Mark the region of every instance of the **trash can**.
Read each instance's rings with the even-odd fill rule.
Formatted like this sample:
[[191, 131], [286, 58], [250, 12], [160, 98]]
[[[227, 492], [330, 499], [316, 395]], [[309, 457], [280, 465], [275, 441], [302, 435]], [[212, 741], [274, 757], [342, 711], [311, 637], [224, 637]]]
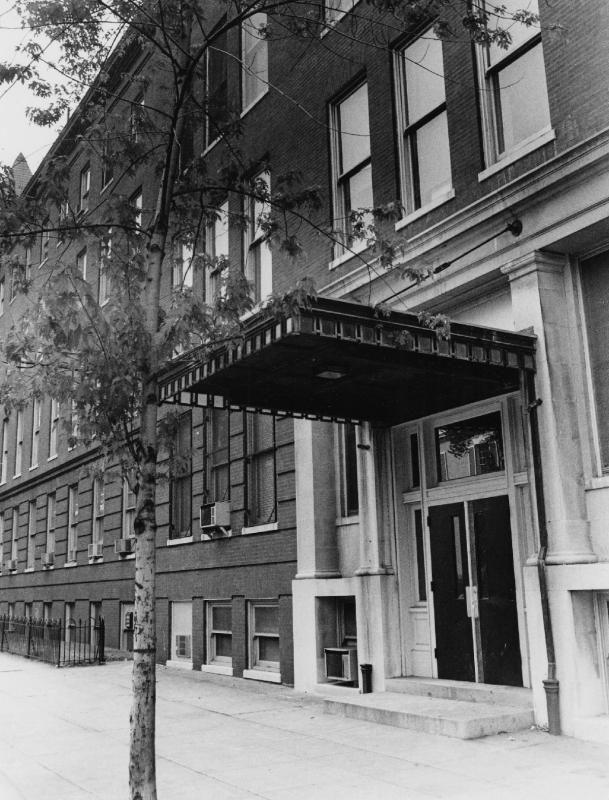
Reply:
[[364, 694], [368, 693], [372, 693], [372, 664], [362, 664], [360, 665], [362, 681], [361, 682], [361, 693]]

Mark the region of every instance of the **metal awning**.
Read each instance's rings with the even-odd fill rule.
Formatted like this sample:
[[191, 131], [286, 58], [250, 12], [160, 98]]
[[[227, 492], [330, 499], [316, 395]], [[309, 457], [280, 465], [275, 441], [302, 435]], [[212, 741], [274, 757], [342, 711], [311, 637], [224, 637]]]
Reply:
[[392, 312], [388, 318], [378, 316], [372, 308], [355, 303], [319, 298], [290, 316], [279, 319], [260, 313], [248, 321], [238, 342], [213, 349], [198, 348], [175, 362], [160, 382], [160, 402], [246, 410], [317, 419], [360, 422], [364, 420], [383, 425], [392, 425], [519, 389], [522, 371], [534, 370], [535, 337], [453, 322], [448, 340], [421, 324], [415, 314]]

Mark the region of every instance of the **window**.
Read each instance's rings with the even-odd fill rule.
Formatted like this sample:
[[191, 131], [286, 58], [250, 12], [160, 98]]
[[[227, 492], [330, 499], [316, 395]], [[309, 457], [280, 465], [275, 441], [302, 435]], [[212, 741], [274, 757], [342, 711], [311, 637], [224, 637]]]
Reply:
[[47, 508], [46, 531], [46, 553], [55, 553], [55, 522], [56, 498], [55, 493], [49, 493], [47, 496]]
[[33, 603], [31, 602], [28, 602], [24, 603], [24, 617], [27, 619], [31, 620], [33, 616]]
[[206, 251], [207, 261], [205, 287], [205, 294], [206, 302], [212, 305], [222, 288], [222, 280], [227, 270], [227, 262], [229, 250], [229, 224], [228, 199], [218, 208], [218, 216], [208, 223], [206, 231]]
[[19, 508], [15, 506], [12, 510], [12, 525], [11, 548], [11, 560], [17, 562], [18, 558], [18, 542]]
[[598, 446], [600, 461], [599, 467], [602, 473], [609, 473], [609, 351], [606, 338], [609, 334], [609, 316], [607, 312], [607, 300], [609, 296], [609, 250], [583, 262], [581, 266], [581, 277], [590, 373], [594, 397], [594, 403], [596, 414]]
[[189, 537], [192, 533], [192, 454], [191, 431], [191, 413], [189, 412], [179, 417], [173, 455], [173, 474], [171, 482], [171, 516], [170, 539]]
[[352, 648], [357, 648], [356, 602], [354, 597], [345, 597], [347, 598], [337, 599], [337, 642], [339, 647], [343, 648], [347, 647]]
[[[141, 231], [143, 219], [142, 217], [143, 201], [143, 196], [142, 191], [140, 188], [131, 198], [130, 203], [133, 210], [133, 220], [137, 230], [134, 236], [139, 237]], [[136, 245], [136, 252], [139, 251], [139, 245]]]
[[2, 424], [2, 457], [0, 467], [0, 483], [5, 483], [8, 475], [8, 462], [9, 446], [8, 435], [9, 421], [6, 417]]
[[129, 124], [129, 132], [132, 143], [137, 143], [141, 135], [142, 131], [144, 114], [145, 102], [144, 94], [142, 92], [136, 96], [130, 107]]
[[64, 636], [66, 644], [70, 643], [74, 637], [76, 625], [75, 616], [75, 603], [71, 602], [66, 602], [65, 605], [64, 618], [65, 634]]
[[274, 523], [277, 519], [276, 496], [276, 460], [275, 437], [275, 421], [274, 416], [255, 413], [246, 413], [247, 454], [247, 526], [253, 526], [264, 525]]
[[230, 411], [222, 409], [210, 409], [207, 413], [206, 424], [205, 473], [204, 480], [205, 496], [206, 502], [214, 502], [230, 500]]
[[78, 409], [75, 400], [71, 400], [70, 407], [70, 434], [68, 442], [68, 450], [73, 450], [76, 446], [78, 442], [79, 428], [79, 422]]
[[402, 192], [404, 205], [409, 212], [441, 202], [451, 196], [452, 186], [445, 92], [442, 43], [430, 29], [397, 54], [397, 97], [402, 175]]
[[59, 402], [55, 399], [51, 397], [50, 410], [50, 419], [49, 442], [49, 459], [53, 458], [57, 456], [59, 417]]
[[337, 430], [338, 447], [339, 511], [341, 517], [346, 517], [358, 514], [359, 510], [357, 462], [356, 433], [354, 424], [340, 424]]
[[79, 212], [86, 212], [89, 207], [90, 180], [91, 176], [89, 163], [81, 171], [79, 185]]
[[417, 589], [416, 599], [420, 602], [427, 602], [427, 593], [425, 563], [424, 542], [422, 516], [421, 509], [414, 509], [414, 516], [415, 550], [416, 551]]
[[267, 15], [263, 13], [256, 13], [242, 23], [242, 109], [247, 109], [257, 101], [268, 89], [268, 44], [265, 34]]
[[98, 642], [98, 631], [100, 627], [100, 622], [102, 614], [102, 603], [98, 601], [94, 602], [90, 602], [89, 607], [90, 641], [92, 647], [96, 646]]
[[232, 662], [232, 606], [230, 602], [208, 602], [207, 607], [207, 663], [210, 664], [231, 666]]
[[98, 301], [101, 307], [109, 301], [109, 285], [108, 268], [112, 258], [112, 229], [110, 228], [107, 234], [102, 238], [100, 246], [100, 260], [98, 278]]
[[28, 531], [27, 552], [26, 569], [34, 569], [35, 565], [36, 535], [36, 501], [30, 501], [28, 507]]
[[[331, 122], [333, 150], [332, 154], [334, 190], [334, 228], [341, 233], [347, 244], [354, 231], [353, 227], [352, 212], [362, 209], [369, 209], [373, 205], [367, 85], [364, 83], [341, 101], [332, 107], [332, 117]], [[365, 215], [363, 221], [366, 226], [371, 223], [370, 215]], [[345, 248], [341, 246], [336, 249], [336, 256], [341, 256]], [[360, 247], [364, 246], [363, 240], [358, 239], [356, 244]]]
[[31, 280], [32, 268], [33, 257], [32, 256], [32, 248], [28, 246], [25, 249], [25, 277], [26, 281]]
[[93, 544], [103, 544], [104, 534], [104, 517], [105, 495], [104, 476], [95, 476], [93, 483], [93, 519], [92, 540]]
[[47, 623], [51, 621], [52, 615], [52, 602], [43, 602], [43, 622]]
[[[42, 232], [41, 236], [40, 249], [40, 260], [39, 267], [41, 267], [46, 261], [48, 259], [50, 242], [50, 237], [51, 235], [50, 230], [47, 229]], [[50, 220], [47, 219], [43, 224], [45, 228], [48, 228], [51, 224]]]
[[[272, 291], [272, 255], [268, 244], [265, 240], [263, 223], [266, 215], [270, 212], [270, 205], [265, 200], [250, 196], [245, 199], [245, 214], [247, 221], [244, 233], [244, 274], [252, 286], [253, 301], [257, 303], [266, 298]], [[264, 197], [270, 192], [270, 174], [266, 172], [257, 177], [254, 182], [254, 189], [255, 193]]]
[[5, 526], [4, 513], [3, 510], [0, 514], [0, 573], [1, 573], [4, 554], [4, 547], [3, 549], [4, 541], [4, 530]]
[[206, 71], [207, 75], [206, 88], [207, 113], [206, 118], [206, 142], [208, 147], [221, 137], [229, 121], [231, 113], [228, 88], [228, 65], [229, 61], [227, 32], [224, 28], [227, 18], [223, 18], [219, 23], [215, 33], [210, 36], [210, 45], [207, 52], [207, 60]]
[[466, 419], [435, 428], [438, 481], [444, 481], [501, 471], [505, 469], [501, 421], [501, 415], [498, 411], [477, 417]]
[[77, 262], [76, 264], [79, 275], [85, 280], [87, 279], [87, 251], [85, 247], [77, 256]]
[[14, 476], [17, 477], [21, 475], [23, 455], [23, 410], [17, 410], [16, 421], [16, 438]]
[[102, 150], [102, 163], [101, 184], [103, 190], [113, 179], [114, 173], [113, 155], [110, 150], [108, 136], [104, 140]]
[[334, 25], [347, 13], [351, 10], [357, 1], [358, 0], [322, 0], [323, 14], [324, 22], [328, 25]]
[[187, 666], [191, 666], [192, 658], [192, 602], [171, 602], [171, 641], [170, 660], [180, 662], [187, 662]]
[[512, 39], [506, 50], [495, 44], [480, 49], [481, 93], [483, 122], [487, 163], [493, 163], [534, 141], [539, 134], [549, 130], [550, 118], [541, 36], [538, 27], [511, 21], [505, 17], [523, 8], [532, 13], [538, 13], [538, 0], [501, 0], [500, 5], [506, 5], [506, 14], [494, 15], [495, 3], [484, 2], [484, 8], [490, 15], [489, 28], [507, 28]]
[[76, 484], [69, 487], [68, 500], [68, 534], [66, 562], [71, 563], [77, 561], [78, 533], [78, 515], [79, 511], [78, 496], [78, 485]]
[[279, 609], [278, 604], [269, 602], [250, 603], [250, 669], [265, 670], [278, 672], [280, 665], [279, 636]]
[[192, 289], [193, 285], [194, 261], [194, 250], [192, 246], [184, 243], [179, 244], [179, 251], [173, 262], [173, 288], [176, 289], [188, 288]]
[[0, 316], [4, 314], [5, 298], [5, 279], [3, 276], [0, 280]]
[[30, 461], [30, 470], [38, 466], [41, 421], [42, 403], [40, 398], [34, 398], [32, 410], [31, 456]]
[[137, 497], [135, 492], [131, 488], [126, 478], [123, 482], [122, 525], [122, 534], [121, 538], [126, 539], [135, 539], [134, 526], [136, 511]]

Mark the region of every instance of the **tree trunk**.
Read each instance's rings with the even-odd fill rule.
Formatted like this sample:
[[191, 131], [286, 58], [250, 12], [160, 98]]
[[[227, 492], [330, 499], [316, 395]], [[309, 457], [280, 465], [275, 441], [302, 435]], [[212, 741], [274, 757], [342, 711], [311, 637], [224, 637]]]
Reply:
[[156, 633], [155, 610], [156, 562], [156, 439], [157, 409], [153, 381], [144, 387], [144, 398], [141, 435], [144, 451], [139, 484], [136, 519], [135, 600], [135, 621], [132, 684], [133, 693], [130, 720], [130, 754], [129, 771], [131, 800], [156, 800], [155, 741], [156, 671]]

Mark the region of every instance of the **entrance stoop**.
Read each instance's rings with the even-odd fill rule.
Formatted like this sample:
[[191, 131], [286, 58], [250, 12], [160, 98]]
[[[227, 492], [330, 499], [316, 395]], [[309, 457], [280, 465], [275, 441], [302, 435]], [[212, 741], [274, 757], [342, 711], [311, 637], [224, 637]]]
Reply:
[[399, 678], [386, 681], [387, 691], [362, 695], [343, 687], [325, 685], [320, 688], [325, 696], [324, 709], [328, 713], [434, 734], [469, 739], [526, 729], [535, 723], [531, 690], [514, 687], [495, 686], [455, 681], [411, 678]]

